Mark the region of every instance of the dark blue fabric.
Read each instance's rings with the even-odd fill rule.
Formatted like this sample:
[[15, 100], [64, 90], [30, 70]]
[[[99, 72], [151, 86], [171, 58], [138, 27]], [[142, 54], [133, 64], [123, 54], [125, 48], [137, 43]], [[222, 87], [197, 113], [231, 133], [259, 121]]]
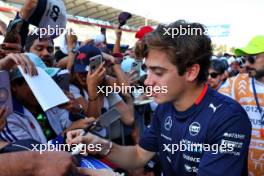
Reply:
[[[140, 146], [146, 150], [154, 152], [158, 152], [162, 167], [164, 176], [224, 176], [240, 176], [244, 174], [247, 175], [247, 154], [251, 133], [251, 124], [247, 115], [243, 108], [236, 102], [230, 98], [220, 94], [214, 90], [209, 88], [201, 102], [197, 105], [194, 105], [182, 113], [174, 108], [172, 103], [166, 103], [158, 106], [154, 114], [150, 127], [144, 133], [139, 143]], [[209, 150], [204, 148], [186, 148], [184, 151], [176, 150], [176, 144], [180, 145], [181, 144], [208, 144], [211, 146], [218, 147], [225, 143], [232, 143], [236, 145], [231, 152], [229, 148], [225, 148], [229, 152], [220, 152], [216, 153], [216, 149], [211, 148], [210, 152]], [[181, 145], [187, 147], [192, 145]]]
[[28, 150], [32, 150], [34, 149], [35, 151], [34, 147], [39, 150], [40, 145], [39, 145], [40, 143], [32, 139], [27, 139], [25, 140], [20, 140], [13, 143], [8, 144], [8, 145], [0, 150], [0, 153], [6, 153], [22, 151]]
[[[19, 32], [19, 33], [21, 37], [21, 45], [23, 49], [24, 46], [26, 41], [27, 35], [28, 37], [29, 27], [29, 23], [27, 21], [23, 20], [23, 23], [20, 31]], [[21, 19], [19, 13], [17, 13], [15, 19], [13, 20], [20, 19]]]
[[36, 8], [33, 14], [32, 14], [28, 20], [29, 23], [34, 25], [38, 27], [40, 22], [43, 15], [45, 15], [44, 13], [46, 9], [47, 4], [47, 0], [38, 0], [38, 3]]
[[12, 97], [13, 109], [15, 113], [17, 112], [23, 114], [24, 114], [23, 106], [19, 103], [15, 97], [14, 96]]
[[94, 57], [95, 56], [100, 55], [102, 54], [100, 50], [94, 46], [92, 45], [85, 45], [78, 49], [76, 57], [74, 61], [74, 72], [84, 73], [87, 72], [86, 68], [90, 63], [90, 58]]

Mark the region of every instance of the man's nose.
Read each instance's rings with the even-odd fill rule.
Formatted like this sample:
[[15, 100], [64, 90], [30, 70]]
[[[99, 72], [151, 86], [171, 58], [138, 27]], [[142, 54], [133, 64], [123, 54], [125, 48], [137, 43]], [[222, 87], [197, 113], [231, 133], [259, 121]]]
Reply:
[[154, 82], [153, 77], [151, 73], [150, 72], [147, 76], [146, 80], [144, 82], [145, 85], [148, 86], [153, 86], [154, 84]]

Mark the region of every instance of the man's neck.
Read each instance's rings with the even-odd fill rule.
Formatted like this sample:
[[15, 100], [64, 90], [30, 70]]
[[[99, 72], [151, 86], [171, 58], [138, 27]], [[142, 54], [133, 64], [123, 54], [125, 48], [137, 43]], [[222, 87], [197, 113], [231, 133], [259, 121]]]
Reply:
[[41, 108], [36, 106], [32, 107], [34, 106], [29, 106], [25, 105], [25, 106], [32, 114], [32, 115], [36, 116], [39, 115], [40, 111], [41, 113]]
[[30, 104], [26, 103], [28, 102], [18, 100], [21, 104], [22, 105], [35, 116], [39, 114], [40, 111], [41, 113], [40, 109], [41, 110], [40, 106], [34, 106]]
[[223, 81], [222, 81], [213, 89], [218, 90], [220, 88], [223, 83]]
[[186, 90], [181, 96], [178, 100], [174, 101], [173, 104], [174, 108], [178, 111], [184, 111], [191, 107], [195, 102], [201, 94], [203, 90], [205, 85], [203, 84], [202, 84], [198, 86], [195, 86]]

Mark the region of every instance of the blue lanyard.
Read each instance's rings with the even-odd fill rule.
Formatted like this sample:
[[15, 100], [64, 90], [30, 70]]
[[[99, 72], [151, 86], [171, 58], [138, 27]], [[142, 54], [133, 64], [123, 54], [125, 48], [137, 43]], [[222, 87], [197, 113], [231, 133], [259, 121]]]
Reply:
[[259, 102], [256, 90], [255, 86], [255, 82], [253, 77], [252, 79], [252, 84], [254, 96], [257, 106], [258, 109], [260, 114], [261, 120], [261, 127], [263, 125], [264, 113], [262, 115], [262, 109], [259, 103]]

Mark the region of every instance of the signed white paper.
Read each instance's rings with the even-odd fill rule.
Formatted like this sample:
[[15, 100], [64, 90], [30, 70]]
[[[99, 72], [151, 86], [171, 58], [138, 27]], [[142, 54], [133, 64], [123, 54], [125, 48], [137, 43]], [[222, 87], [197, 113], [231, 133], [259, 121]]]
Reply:
[[67, 97], [53, 79], [41, 68], [37, 67], [38, 75], [36, 76], [31, 77], [30, 75], [26, 74], [23, 72], [21, 67], [19, 65], [19, 69], [32, 91], [43, 110], [43, 111], [47, 111], [49, 109], [64, 103], [68, 102], [69, 100]]

